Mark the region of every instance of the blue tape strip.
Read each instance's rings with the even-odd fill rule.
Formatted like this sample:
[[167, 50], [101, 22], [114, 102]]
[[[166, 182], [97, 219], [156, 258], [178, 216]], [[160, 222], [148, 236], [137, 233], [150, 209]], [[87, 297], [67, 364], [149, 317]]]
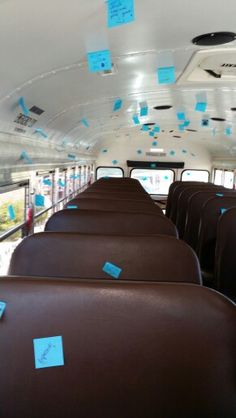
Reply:
[[125, 24], [131, 23], [135, 18], [134, 4], [134, 0], [108, 0], [107, 3], [107, 24], [108, 28], [111, 28]]
[[2, 301], [0, 301], [0, 320], [2, 318], [6, 308], [6, 303]]
[[24, 116], [28, 117], [30, 114], [29, 110], [26, 105], [25, 102], [24, 98], [22, 97], [20, 97], [18, 101], [18, 105], [21, 107], [22, 111], [22, 112], [24, 115]]
[[122, 269], [115, 265], [109, 262], [106, 262], [103, 267], [103, 271], [107, 274], [116, 279], [118, 279], [119, 278], [121, 273], [122, 273]]
[[38, 369], [47, 368], [51, 367], [64, 366], [64, 362], [63, 343], [61, 335], [56, 337], [42, 338], [33, 340], [34, 353], [35, 363], [35, 368]]

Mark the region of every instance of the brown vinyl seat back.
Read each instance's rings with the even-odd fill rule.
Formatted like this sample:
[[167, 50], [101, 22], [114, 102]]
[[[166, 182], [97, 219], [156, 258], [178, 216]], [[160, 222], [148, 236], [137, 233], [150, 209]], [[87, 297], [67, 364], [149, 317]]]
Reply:
[[[1, 377], [0, 394], [1, 418], [122, 418], [235, 418], [236, 368], [236, 306], [225, 297], [209, 289], [193, 285], [150, 283], [55, 280], [20, 278], [1, 278], [0, 283], [1, 298], [6, 302], [6, 310], [0, 322], [0, 371]], [[59, 336], [64, 360], [61, 366], [36, 369], [33, 341]], [[48, 350], [54, 348], [49, 340], [45, 350], [39, 346], [39, 360], [50, 367]]]
[[180, 184], [176, 185], [176, 186], [173, 191], [171, 199], [171, 206], [169, 218], [171, 219], [174, 224], [176, 224], [177, 212], [178, 200], [181, 193], [187, 188], [193, 185], [196, 185], [203, 186], [203, 189], [206, 183], [200, 182], [180, 182]]
[[[185, 230], [183, 239], [195, 250], [196, 250], [198, 242], [198, 238], [199, 230], [201, 215], [201, 210], [205, 203], [211, 198], [215, 197], [218, 192], [214, 190], [210, 190], [206, 190], [194, 193], [188, 200], [188, 208], [186, 216]], [[227, 195], [232, 193], [228, 193], [224, 188], [224, 192], [220, 191], [219, 194]]]
[[217, 230], [216, 248], [215, 269], [215, 273], [217, 288], [222, 292], [233, 298], [236, 302], [236, 256], [235, 252], [236, 246], [236, 207], [228, 209], [225, 213], [221, 215], [218, 221]]
[[[183, 190], [179, 196], [177, 205], [177, 209], [176, 226], [178, 230], [180, 239], [181, 238], [183, 238], [185, 230], [186, 220], [188, 208], [189, 200], [193, 194], [197, 192], [202, 190], [202, 186], [195, 185], [187, 187]], [[220, 192], [223, 188], [219, 186], [220, 187], [218, 187], [214, 185], [209, 185], [209, 187], [204, 187], [204, 190], [208, 190], [210, 191], [215, 190]]]
[[101, 199], [122, 200], [131, 200], [136, 201], [153, 202], [150, 196], [149, 195], [137, 192], [130, 192], [132, 193], [126, 192], [118, 192], [99, 190], [100, 191], [89, 190], [89, 189], [77, 195], [76, 198], [90, 198]]
[[137, 280], [179, 282], [201, 283], [201, 278], [198, 260], [195, 254], [189, 246], [176, 238], [165, 235], [147, 236], [137, 236], [84, 235], [75, 233], [43, 232], [25, 238], [17, 247], [13, 253], [9, 269], [9, 275], [19, 275], [49, 277], [66, 277], [88, 279], [103, 279], [114, 280], [113, 276], [107, 274], [103, 269], [106, 263], [121, 269], [119, 279], [130, 280]]
[[153, 202], [145, 201], [122, 200], [100, 199], [87, 198], [81, 199], [75, 198], [68, 202], [65, 206], [65, 208], [70, 207], [76, 207], [79, 209], [87, 209], [111, 211], [119, 212], [144, 213], [163, 214], [162, 209]]
[[236, 206], [236, 194], [235, 197], [229, 197], [227, 196], [210, 198], [205, 204], [202, 208], [201, 213], [198, 242], [197, 248], [197, 252], [200, 262], [202, 269], [209, 271], [214, 271], [215, 253], [217, 226], [218, 221], [221, 214], [221, 209], [228, 209], [232, 207]]
[[169, 218], [170, 217], [172, 202], [173, 194], [176, 187], [180, 184], [182, 184], [182, 181], [175, 181], [170, 185], [168, 194], [167, 198], [166, 207], [166, 211], [165, 216]]
[[136, 213], [116, 212], [89, 210], [66, 209], [55, 213], [46, 223], [45, 231], [70, 232], [75, 232], [85, 234], [122, 235], [149, 235], [164, 234], [177, 237], [177, 230], [173, 223], [168, 219], [161, 215], [146, 214]]
[[145, 192], [145, 191], [141, 184], [138, 180], [129, 178], [102, 178], [104, 179], [100, 179], [95, 182], [91, 184], [90, 188], [118, 188], [122, 190], [126, 190], [125, 189], [129, 190], [133, 189], [134, 191], [138, 191]]

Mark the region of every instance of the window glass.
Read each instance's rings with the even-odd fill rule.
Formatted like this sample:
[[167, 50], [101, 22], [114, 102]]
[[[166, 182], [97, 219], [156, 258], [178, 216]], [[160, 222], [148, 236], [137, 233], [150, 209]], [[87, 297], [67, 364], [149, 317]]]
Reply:
[[222, 180], [223, 170], [216, 169], [215, 171], [214, 182], [215, 185], [222, 185]]
[[38, 213], [49, 207], [53, 205], [52, 198], [52, 183], [53, 179], [52, 178], [52, 174], [47, 174], [42, 176], [38, 175], [36, 178], [36, 186], [34, 203], [35, 207], [35, 213]]
[[182, 176], [181, 177], [182, 181], [193, 181], [208, 182], [209, 180], [209, 172], [206, 170], [186, 170], [182, 172]]
[[235, 172], [229, 171], [225, 171], [224, 174], [224, 187], [231, 189], [233, 189], [234, 173]]
[[117, 178], [124, 177], [122, 168], [116, 167], [98, 167], [96, 171], [96, 176], [97, 180], [104, 177], [115, 177]]
[[0, 193], [0, 235], [2, 235], [6, 232], [25, 221], [25, 186], [5, 193]]
[[161, 170], [139, 169], [133, 169], [131, 172], [131, 177], [138, 180], [149, 194], [155, 194], [168, 195], [170, 185], [174, 182], [174, 172], [171, 170]]
[[12, 235], [5, 240], [0, 243], [0, 276], [3, 275], [7, 275], [8, 270], [11, 258], [13, 252], [17, 246], [22, 240], [21, 235], [21, 230], [19, 230], [13, 235]]

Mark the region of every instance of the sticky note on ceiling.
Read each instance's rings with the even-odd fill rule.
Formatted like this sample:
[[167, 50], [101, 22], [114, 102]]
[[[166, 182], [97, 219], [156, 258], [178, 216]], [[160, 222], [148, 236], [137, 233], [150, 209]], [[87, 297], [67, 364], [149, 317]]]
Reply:
[[143, 131], [148, 132], [150, 129], [148, 125], [143, 125], [141, 129]]
[[142, 150], [138, 149], [140, 150], [137, 150], [137, 154], [142, 154]]
[[119, 278], [121, 273], [122, 273], [122, 269], [115, 265], [109, 262], [106, 262], [103, 267], [103, 272], [104, 272], [110, 276], [116, 279], [118, 279]]
[[61, 180], [58, 180], [58, 185], [61, 187], [65, 187], [65, 182]]
[[176, 80], [175, 71], [175, 67], [173, 66], [169, 67], [159, 67], [157, 71], [158, 80], [159, 84], [174, 84]]
[[122, 101], [120, 98], [117, 98], [114, 103], [113, 108], [113, 112], [119, 111], [122, 107], [123, 102]]
[[52, 181], [48, 179], [44, 179], [43, 181], [43, 185], [50, 186], [52, 186]]
[[155, 142], [152, 142], [152, 146], [156, 147], [158, 145], [157, 141], [153, 141]]
[[204, 127], [208, 127], [209, 125], [209, 120], [207, 119], [202, 119], [201, 126]]
[[44, 207], [45, 205], [45, 199], [43, 195], [36, 194], [35, 197], [35, 206], [38, 207]]
[[2, 318], [6, 308], [6, 303], [2, 301], [0, 301], [0, 320]]
[[44, 138], [48, 138], [48, 136], [45, 131], [41, 128], [37, 128], [36, 130], [35, 128], [35, 133], [39, 134], [40, 136]]
[[26, 162], [28, 164], [32, 164], [32, 161], [28, 155], [26, 151], [22, 151], [21, 155], [20, 156], [20, 160], [22, 160]]
[[154, 133], [159, 133], [160, 131], [160, 127], [159, 126], [155, 126], [153, 130]]
[[141, 102], [140, 105], [140, 117], [144, 117], [148, 115], [148, 106], [147, 102]]
[[68, 154], [68, 159], [71, 160], [76, 160], [76, 156], [72, 154]]
[[179, 131], [184, 131], [185, 129], [185, 125], [184, 124], [180, 124], [178, 127], [179, 129]]
[[150, 131], [152, 132], [149, 132], [149, 136], [154, 137], [155, 136], [155, 132], [154, 131]]
[[118, 161], [117, 160], [113, 160], [112, 163], [113, 165], [117, 165], [118, 163]]
[[232, 129], [229, 127], [227, 127], [225, 131], [226, 136], [231, 136], [232, 134]]
[[200, 112], [205, 113], [207, 109], [207, 103], [205, 102], [197, 102], [195, 107], [195, 111], [196, 111]]
[[47, 368], [52, 367], [63, 366], [64, 364], [63, 341], [61, 336], [55, 336], [57, 337], [42, 338], [33, 340], [35, 367], [37, 369]]
[[137, 114], [135, 114], [135, 116], [134, 114], [132, 118], [135, 125], [139, 125], [140, 123], [140, 122], [139, 118]]
[[112, 65], [111, 56], [110, 50], [101, 50], [103, 51], [89, 52], [87, 55], [88, 63], [88, 67], [90, 72], [98, 72], [107, 71], [112, 69]]
[[9, 205], [7, 209], [8, 211], [8, 215], [10, 219], [11, 221], [12, 219], [12, 221], [16, 219], [15, 212], [13, 205]]
[[89, 124], [86, 118], [83, 118], [81, 121], [81, 122], [85, 127], [89, 128]]
[[176, 154], [174, 150], [171, 150], [169, 154], [171, 155], [169, 156], [175, 156], [175, 154]]
[[177, 119], [181, 121], [185, 121], [186, 117], [185, 118], [185, 113], [183, 112], [177, 112]]
[[107, 24], [108, 28], [112, 28], [118, 26], [132, 22], [135, 18], [134, 5], [134, 0], [108, 0], [107, 3]]
[[190, 125], [190, 121], [189, 120], [185, 120], [183, 124], [186, 128], [187, 127]]
[[29, 110], [26, 105], [25, 102], [24, 98], [22, 97], [20, 97], [18, 101], [18, 105], [19, 105], [22, 111], [23, 115], [28, 117], [30, 114]]

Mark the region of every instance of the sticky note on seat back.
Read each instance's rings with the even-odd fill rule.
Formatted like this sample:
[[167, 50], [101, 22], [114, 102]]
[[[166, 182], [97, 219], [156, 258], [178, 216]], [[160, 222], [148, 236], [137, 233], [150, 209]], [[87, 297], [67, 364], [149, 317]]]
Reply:
[[110, 276], [116, 279], [118, 279], [119, 278], [121, 273], [122, 273], [122, 269], [115, 265], [109, 262], [106, 262], [103, 267], [103, 271]]
[[107, 25], [110, 29], [111, 28], [132, 22], [135, 18], [134, 7], [134, 0], [108, 0], [107, 3]]
[[2, 318], [6, 308], [6, 303], [2, 301], [0, 301], [0, 320]]
[[43, 338], [35, 339], [33, 340], [34, 354], [35, 364], [35, 368], [38, 369], [53, 367], [62, 366], [64, 365], [63, 341], [61, 336], [57, 336], [55, 337]]
[[110, 70], [112, 69], [111, 55], [109, 50], [104, 50], [100, 51], [90, 52], [87, 55], [89, 71], [92, 72], [98, 72]]

